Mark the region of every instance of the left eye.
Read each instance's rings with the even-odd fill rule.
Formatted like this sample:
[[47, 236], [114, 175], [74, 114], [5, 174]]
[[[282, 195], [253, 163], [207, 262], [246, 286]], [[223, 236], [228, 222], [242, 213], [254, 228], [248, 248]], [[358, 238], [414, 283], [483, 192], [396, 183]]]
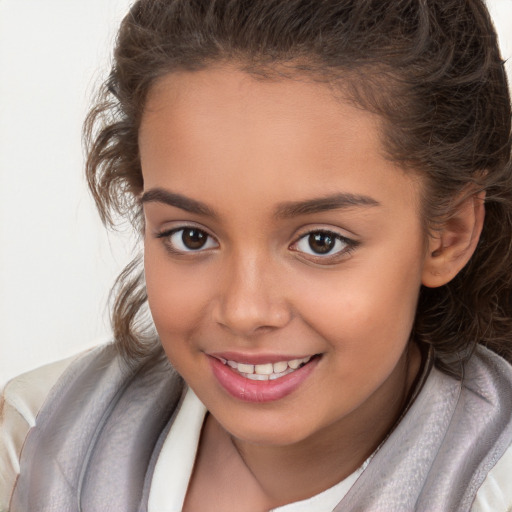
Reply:
[[173, 230], [170, 232], [166, 232], [158, 235], [159, 238], [163, 238], [167, 247], [172, 251], [177, 253], [190, 252], [196, 252], [217, 247], [218, 245], [214, 238], [204, 231], [198, 228], [192, 227], [186, 227]]
[[294, 249], [303, 253], [314, 256], [330, 256], [337, 255], [348, 250], [350, 247], [350, 241], [338, 234], [327, 231], [314, 231], [302, 236], [294, 245]]

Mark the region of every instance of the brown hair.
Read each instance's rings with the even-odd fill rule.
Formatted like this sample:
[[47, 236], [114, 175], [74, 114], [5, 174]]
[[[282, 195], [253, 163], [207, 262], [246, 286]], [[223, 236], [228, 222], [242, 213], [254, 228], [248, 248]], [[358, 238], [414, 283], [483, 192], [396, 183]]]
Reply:
[[[138, 152], [138, 129], [148, 91], [159, 77], [177, 70], [196, 70], [217, 62], [229, 61], [263, 79], [307, 74], [315, 79], [341, 84], [352, 100], [382, 117], [385, 127], [383, 137], [389, 157], [403, 167], [419, 172], [425, 184], [423, 212], [427, 228], [433, 230], [454, 208], [453, 200], [465, 191], [486, 190], [486, 219], [480, 242], [469, 264], [447, 285], [433, 289], [422, 288], [412, 338], [435, 347], [439, 363], [449, 370], [448, 358], [467, 356], [479, 342], [512, 360], [512, 206], [511, 109], [506, 77], [492, 22], [482, 0], [138, 0], [120, 25], [111, 74], [87, 119], [84, 130], [88, 150], [87, 179], [104, 223], [114, 225], [115, 215], [127, 216], [140, 233], [144, 228], [138, 196], [144, 186]], [[128, 359], [146, 356], [156, 336], [144, 336], [140, 318], [147, 300], [139, 257], [135, 259], [119, 277], [113, 290], [115, 298], [112, 315], [115, 340]]]

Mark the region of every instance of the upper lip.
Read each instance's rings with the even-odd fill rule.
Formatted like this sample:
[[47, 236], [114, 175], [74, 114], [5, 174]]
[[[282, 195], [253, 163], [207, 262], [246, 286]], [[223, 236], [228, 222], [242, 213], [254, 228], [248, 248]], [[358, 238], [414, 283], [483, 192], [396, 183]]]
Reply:
[[260, 353], [262, 354], [254, 354], [226, 351], [224, 352], [213, 352], [207, 353], [207, 355], [215, 358], [233, 361], [240, 363], [252, 364], [255, 365], [269, 363], [275, 363], [285, 361], [289, 361], [298, 359], [302, 359], [306, 357], [312, 357], [316, 354], [303, 354], [299, 355]]

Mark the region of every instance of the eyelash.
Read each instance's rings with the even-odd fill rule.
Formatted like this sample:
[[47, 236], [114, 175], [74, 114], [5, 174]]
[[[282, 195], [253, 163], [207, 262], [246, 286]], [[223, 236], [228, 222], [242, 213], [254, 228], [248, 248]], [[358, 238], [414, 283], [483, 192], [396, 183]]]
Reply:
[[[359, 244], [359, 242], [341, 235], [340, 234], [330, 230], [320, 229], [314, 229], [300, 235], [298, 239], [290, 246], [291, 250], [307, 255], [307, 259], [310, 259], [317, 263], [324, 264], [333, 264], [345, 258], [353, 252]], [[316, 253], [311, 249], [311, 236], [319, 236], [329, 238], [334, 242], [333, 247], [328, 249], [324, 254]], [[311, 252], [306, 252], [306, 250], [298, 250], [297, 248], [301, 242], [305, 242], [308, 245]], [[332, 250], [336, 248], [338, 245], [338, 250], [333, 253]], [[343, 245], [340, 249], [339, 244]]]
[[[162, 239], [167, 250], [173, 254], [178, 255], [182, 255], [190, 253], [199, 253], [209, 249], [218, 247], [218, 244], [213, 237], [204, 230], [192, 225], [193, 226], [183, 226], [160, 232], [156, 234], [156, 238]], [[206, 236], [205, 244], [195, 250], [184, 247], [183, 237], [188, 229], [189, 233], [193, 231]], [[175, 241], [171, 239], [180, 232], [182, 232], [180, 239]], [[176, 248], [176, 243], [183, 245], [180, 249]], [[211, 241], [215, 241], [215, 246], [211, 247]]]
[[[302, 254], [305, 258], [321, 264], [333, 264], [346, 257], [360, 244], [357, 241], [350, 239], [330, 230], [320, 229], [315, 229], [301, 234], [289, 247], [290, 250]], [[155, 235], [157, 239], [162, 239], [167, 250], [174, 255], [183, 255], [195, 253], [200, 253], [220, 246], [214, 237], [204, 230], [192, 225], [190, 226], [182, 226], [160, 232]], [[201, 237], [206, 237], [204, 243], [196, 249], [187, 248], [184, 243], [183, 238], [188, 229], [189, 233], [194, 232]], [[323, 254], [314, 251], [311, 247], [312, 236], [320, 237], [317, 239], [322, 242], [329, 238], [331, 243], [335, 244]], [[310, 246], [298, 249], [299, 245], [304, 242]], [[181, 232], [181, 236], [174, 240], [172, 239]], [[333, 253], [332, 250], [337, 248], [337, 251]], [[181, 248], [177, 248], [176, 245], [181, 245]], [[341, 248], [338, 246], [342, 244]]]

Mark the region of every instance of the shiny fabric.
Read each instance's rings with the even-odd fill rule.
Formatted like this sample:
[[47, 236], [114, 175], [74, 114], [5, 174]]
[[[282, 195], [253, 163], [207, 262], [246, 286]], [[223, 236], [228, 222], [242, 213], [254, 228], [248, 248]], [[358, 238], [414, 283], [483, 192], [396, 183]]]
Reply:
[[[11, 503], [11, 512], [145, 511], [154, 464], [174, 417], [182, 390], [182, 381], [166, 362], [162, 360], [131, 370], [124, 365], [111, 346], [91, 352], [71, 365], [56, 385], [37, 418], [37, 425], [29, 433], [21, 457], [21, 470]], [[335, 511], [468, 511], [484, 478], [512, 442], [512, 371], [509, 365], [485, 349], [480, 349], [466, 367], [464, 379], [460, 382], [433, 369], [421, 391], [400, 423], [378, 450], [368, 466]]]
[[375, 454], [372, 461], [346, 496], [336, 508], [335, 512], [369, 511], [376, 512], [430, 512], [434, 511], [459, 512], [469, 511], [479, 489], [488, 473], [509, 447], [512, 439], [512, 369], [509, 364], [488, 350], [481, 347], [465, 366], [463, 378], [459, 381], [449, 377], [434, 368], [421, 391], [402, 420], [386, 441]]
[[162, 360], [131, 370], [124, 364], [111, 345], [93, 351], [73, 362], [55, 386], [38, 416], [36, 425], [28, 434], [20, 459], [20, 473], [11, 501], [10, 512], [127, 512], [143, 510], [139, 503], [146, 500], [149, 486], [145, 486], [147, 470], [154, 466], [152, 455], [161, 435], [165, 436], [166, 426], [175, 411], [183, 389], [183, 382], [166, 361]]

